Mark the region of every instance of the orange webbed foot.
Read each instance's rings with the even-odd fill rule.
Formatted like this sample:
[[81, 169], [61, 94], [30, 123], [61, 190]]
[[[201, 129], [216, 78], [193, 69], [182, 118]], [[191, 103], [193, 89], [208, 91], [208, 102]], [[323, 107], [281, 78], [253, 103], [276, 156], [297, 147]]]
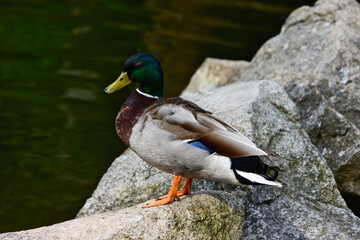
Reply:
[[150, 203], [143, 207], [144, 208], [148, 208], [156, 206], [165, 205], [174, 201], [175, 201], [175, 198], [170, 197], [166, 196], [166, 198], [162, 199], [152, 203]]
[[147, 208], [157, 206], [164, 205], [172, 202], [176, 200], [176, 199], [180, 200], [179, 197], [185, 195], [190, 194], [191, 190], [192, 178], [189, 178], [186, 180], [182, 190], [178, 191], [177, 190], [180, 184], [182, 177], [181, 175], [176, 175], [174, 178], [174, 182], [168, 194], [169, 195], [167, 195], [157, 198], [158, 201], [151, 203], [150, 203], [143, 207], [143, 208]]
[[[178, 197], [185, 195], [190, 195], [191, 193], [191, 187], [193, 179], [191, 178], [187, 178], [182, 188], [182, 190], [178, 191], [177, 191], [176, 195], [176, 199], [180, 200], [180, 198]], [[169, 196], [167, 195], [163, 195], [165, 196], [161, 196], [156, 199], [159, 200], [165, 199]]]

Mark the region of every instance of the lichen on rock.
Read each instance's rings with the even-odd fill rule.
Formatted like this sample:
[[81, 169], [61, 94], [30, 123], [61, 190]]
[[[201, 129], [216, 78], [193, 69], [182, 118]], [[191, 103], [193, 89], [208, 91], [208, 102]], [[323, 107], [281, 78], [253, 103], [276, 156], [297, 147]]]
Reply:
[[139, 205], [115, 211], [98, 214], [32, 230], [0, 234], [0, 239], [77, 239], [75, 240], [84, 239], [101, 240], [112, 239], [144, 239], [148, 240], [163, 239], [180, 239], [184, 240], [209, 239], [240, 239], [242, 234], [243, 217], [244, 213], [241, 199], [235, 198], [229, 194], [222, 192], [217, 192], [213, 191], [206, 194], [197, 194], [190, 197], [185, 197], [179, 202], [157, 208], [144, 209]]

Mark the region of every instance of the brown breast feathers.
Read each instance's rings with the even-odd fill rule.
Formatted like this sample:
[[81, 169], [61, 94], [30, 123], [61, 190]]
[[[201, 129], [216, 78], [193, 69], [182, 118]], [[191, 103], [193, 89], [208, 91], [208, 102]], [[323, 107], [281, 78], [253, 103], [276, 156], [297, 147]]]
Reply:
[[127, 99], [121, 108], [116, 118], [115, 125], [117, 134], [125, 144], [129, 145], [129, 139], [131, 135], [133, 127], [138, 120], [139, 116], [150, 106], [162, 101], [162, 98], [155, 98], [147, 97], [141, 94], [136, 91], [134, 91]]

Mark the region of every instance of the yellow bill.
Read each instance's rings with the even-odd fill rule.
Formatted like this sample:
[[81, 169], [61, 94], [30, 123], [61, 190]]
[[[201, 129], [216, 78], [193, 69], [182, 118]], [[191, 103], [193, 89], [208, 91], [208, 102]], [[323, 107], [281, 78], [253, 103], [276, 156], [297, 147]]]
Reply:
[[110, 94], [115, 92], [121, 89], [131, 83], [131, 81], [128, 77], [127, 72], [122, 72], [121, 74], [116, 81], [111, 84], [106, 88], [104, 89], [105, 93], [106, 93]]

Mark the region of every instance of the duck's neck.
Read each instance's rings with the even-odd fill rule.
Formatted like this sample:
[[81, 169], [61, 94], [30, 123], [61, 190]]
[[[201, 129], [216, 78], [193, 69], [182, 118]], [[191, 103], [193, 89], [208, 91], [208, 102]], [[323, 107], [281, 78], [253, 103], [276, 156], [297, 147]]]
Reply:
[[133, 126], [135, 125], [138, 120], [139, 116], [150, 106], [162, 101], [162, 98], [156, 97], [143, 93], [137, 89], [127, 98], [127, 99], [121, 108], [117, 116], [115, 124], [116, 129], [117, 133], [124, 143], [126, 143], [129, 147], [129, 139], [131, 135]]

